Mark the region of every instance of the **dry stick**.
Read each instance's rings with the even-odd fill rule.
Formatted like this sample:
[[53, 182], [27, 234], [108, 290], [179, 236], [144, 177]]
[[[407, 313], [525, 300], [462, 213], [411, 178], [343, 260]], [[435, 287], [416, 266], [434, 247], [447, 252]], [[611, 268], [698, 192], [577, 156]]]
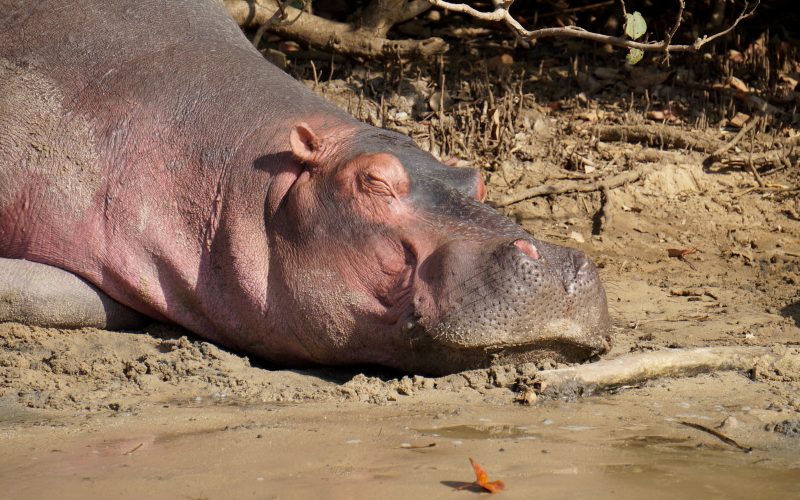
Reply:
[[[269, 27], [279, 22], [285, 25], [289, 25], [294, 23], [298, 19], [300, 14], [292, 21], [287, 22], [287, 17], [285, 7], [286, 7], [285, 3], [278, 1], [277, 4], [277, 9], [270, 19], [263, 22], [256, 32], [253, 38], [252, 43], [256, 49], [258, 49], [264, 33]], [[304, 0], [303, 1], [303, 5], [301, 11], [305, 10], [306, 5]]]
[[676, 21], [673, 27], [667, 34], [663, 43], [663, 48], [667, 48], [670, 46], [671, 42], [681, 23], [683, 14], [685, 7], [685, 0], [679, 0], [679, 11], [676, 17]]
[[570, 26], [554, 28], [544, 28], [530, 31], [526, 29], [509, 13], [508, 8], [513, 0], [496, 5], [495, 10], [490, 12], [479, 11], [468, 5], [448, 2], [441, 0], [427, 0], [433, 5], [440, 8], [455, 12], [463, 13], [480, 20], [505, 23], [517, 36], [529, 40], [551, 37], [578, 38], [625, 48], [634, 48], [646, 51], [677, 52], [696, 52], [705, 45], [733, 31], [742, 20], [752, 17], [761, 0], [757, 0], [752, 7], [747, 1], [741, 13], [730, 27], [711, 36], [699, 37], [690, 45], [667, 45], [662, 41], [643, 43], [620, 37], [605, 35], [588, 31], [575, 26]]
[[745, 447], [729, 437], [716, 430], [703, 425], [687, 421], [681, 421], [680, 424], [705, 432], [719, 439], [726, 444], [737, 448], [746, 453], [752, 452], [752, 447]]
[[712, 347], [689, 349], [669, 349], [661, 351], [630, 354], [614, 359], [567, 368], [540, 371], [536, 373], [536, 381], [542, 385], [541, 391], [548, 395], [558, 395], [564, 391], [573, 392], [577, 389], [584, 394], [625, 386], [639, 384], [648, 380], [666, 377], [687, 377], [705, 373], [728, 370], [747, 371], [762, 363], [773, 364], [782, 357], [765, 347]]
[[762, 117], [757, 115], [750, 119], [750, 120], [737, 134], [734, 138], [711, 153], [711, 158], [718, 159], [723, 154], [731, 149], [751, 130], [761, 121]]
[[753, 157], [754, 141], [756, 133], [754, 129], [750, 136], [750, 143], [748, 151], [748, 159], [747, 164], [759, 187], [765, 187], [765, 184], [753, 162]]
[[497, 207], [503, 207], [529, 199], [534, 197], [569, 193], [574, 192], [589, 192], [612, 189], [637, 180], [641, 177], [642, 173], [638, 170], [630, 171], [599, 181], [588, 184], [578, 181], [565, 181], [550, 185], [538, 186], [521, 191], [504, 197], [493, 204]]

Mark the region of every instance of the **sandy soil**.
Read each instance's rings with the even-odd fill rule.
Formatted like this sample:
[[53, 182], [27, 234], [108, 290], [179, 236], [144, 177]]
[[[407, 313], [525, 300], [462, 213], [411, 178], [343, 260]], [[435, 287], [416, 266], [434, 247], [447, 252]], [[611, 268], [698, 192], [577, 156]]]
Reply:
[[[503, 209], [539, 238], [584, 249], [602, 270], [614, 319], [616, 343], [607, 357], [671, 347], [752, 345], [782, 348], [788, 359], [779, 368], [748, 373], [723, 372], [682, 379], [663, 379], [577, 400], [540, 400], [521, 405], [518, 380], [526, 374], [519, 367], [498, 367], [437, 378], [403, 375], [374, 368], [277, 370], [203, 341], [175, 327], [154, 324], [139, 332], [67, 331], [0, 323], [0, 490], [5, 498], [240, 498], [470, 498], [475, 491], [454, 489], [474, 480], [467, 457], [474, 457], [495, 477], [506, 481], [508, 498], [800, 498], [800, 204], [797, 193], [757, 188], [749, 171], [704, 169], [704, 153], [592, 139], [593, 129], [602, 124], [647, 123], [642, 106], [619, 104], [619, 98], [560, 107], [546, 105], [563, 75], [555, 67], [553, 81], [525, 80], [536, 91], [521, 98], [504, 150], [492, 155], [492, 144], [445, 147], [434, 135], [448, 131], [432, 110], [432, 84], [406, 77], [384, 103], [367, 91], [371, 78], [350, 68], [352, 79], [307, 84], [362, 118], [412, 134], [423, 147], [484, 165], [491, 201], [527, 187], [573, 179], [591, 182], [635, 167], [643, 172], [639, 181], [607, 191], [534, 198]], [[680, 128], [694, 135], [728, 141], [737, 131], [719, 126], [689, 127], [691, 102]], [[796, 167], [771, 173], [769, 183], [797, 187], [800, 177]], [[703, 424], [752, 449], [749, 453], [682, 422]], [[668, 257], [667, 249], [698, 249], [682, 259]], [[499, 109], [512, 92], [497, 95]], [[567, 94], [564, 103], [583, 102]], [[480, 113], [479, 104], [464, 113]]]

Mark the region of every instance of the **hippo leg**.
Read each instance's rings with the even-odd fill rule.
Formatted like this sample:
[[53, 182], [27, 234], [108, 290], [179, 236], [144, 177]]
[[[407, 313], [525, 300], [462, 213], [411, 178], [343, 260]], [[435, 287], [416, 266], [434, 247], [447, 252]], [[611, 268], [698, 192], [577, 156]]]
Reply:
[[17, 322], [25, 324], [45, 327], [68, 328], [95, 327], [115, 330], [132, 329], [143, 326], [149, 321], [146, 317], [120, 304], [109, 297], [105, 293], [76, 275], [55, 267], [25, 260], [0, 258], [0, 322]]

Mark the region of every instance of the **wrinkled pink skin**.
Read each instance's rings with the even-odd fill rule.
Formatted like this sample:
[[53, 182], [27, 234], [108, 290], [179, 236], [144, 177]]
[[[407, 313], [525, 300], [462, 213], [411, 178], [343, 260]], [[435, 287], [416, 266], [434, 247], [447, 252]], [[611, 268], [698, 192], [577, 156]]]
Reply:
[[[511, 359], [534, 359], [538, 353], [581, 359], [607, 349], [608, 320], [604, 294], [593, 267], [581, 254], [533, 240], [517, 226], [476, 201], [486, 193], [476, 172], [444, 166], [400, 136], [364, 125], [319, 98], [262, 59], [215, 2], [41, 2], [34, 6], [12, 0], [0, 0], [0, 58], [57, 89], [57, 107], [40, 113], [45, 121], [55, 117], [60, 125], [51, 134], [76, 133], [99, 177], [84, 200], [64, 204], [63, 178], [30, 168], [29, 131], [0, 116], [0, 182], [12, 187], [0, 193], [0, 256], [46, 263], [73, 272], [96, 285], [115, 300], [155, 319], [177, 323], [204, 337], [284, 365], [370, 363], [438, 373], [489, 363], [489, 355], [513, 344]], [[545, 289], [515, 292], [514, 301], [531, 295], [524, 308], [536, 308], [537, 293], [550, 301], [554, 290], [587, 289], [547, 307], [541, 322], [550, 329], [540, 342], [531, 332], [542, 325], [505, 323], [495, 317], [482, 326], [483, 302], [501, 301], [491, 280], [513, 281], [516, 275], [499, 269], [530, 270]], [[553, 333], [553, 323], [564, 315], [578, 329], [569, 334]], [[503, 331], [526, 330], [518, 342], [508, 342]], [[465, 303], [479, 312], [458, 313]]]

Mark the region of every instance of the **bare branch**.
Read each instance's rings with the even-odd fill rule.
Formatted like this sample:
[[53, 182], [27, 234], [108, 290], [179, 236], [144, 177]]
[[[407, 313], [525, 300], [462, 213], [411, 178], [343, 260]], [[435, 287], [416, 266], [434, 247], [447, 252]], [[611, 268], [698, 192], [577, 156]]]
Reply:
[[676, 21], [673, 27], [667, 34], [663, 43], [663, 47], [666, 48], [670, 46], [672, 40], [680, 25], [682, 21], [682, 17], [685, 7], [685, 0], [679, 0], [679, 11], [676, 17]]
[[[530, 41], [543, 38], [555, 37], [583, 39], [625, 48], [639, 49], [645, 51], [678, 52], [696, 52], [704, 45], [731, 32], [742, 21], [752, 16], [761, 1], [756, 0], [752, 7], [750, 3], [746, 2], [743, 11], [730, 27], [716, 34], [706, 37], [699, 38], [689, 45], [672, 45], [671, 40], [680, 25], [685, 3], [681, 0], [677, 22], [664, 41], [648, 42], [637, 42], [626, 38], [601, 34], [587, 31], [579, 27], [572, 26], [527, 30], [513, 17], [505, 7], [499, 5], [491, 12], [479, 11], [468, 5], [452, 3], [442, 0], [427, 0], [434, 6], [454, 12], [464, 13], [476, 19], [492, 22], [503, 22], [518, 36]], [[624, 3], [621, 3], [623, 12], [625, 12]]]
[[760, 3], [760, 0], [756, 0], [754, 5], [748, 11], [749, 2], [746, 2], [742, 12], [730, 27], [716, 34], [709, 37], [704, 37], [697, 40], [693, 45], [696, 51], [697, 50], [704, 45], [716, 39], [726, 35], [735, 29], [741, 21], [752, 16]]

